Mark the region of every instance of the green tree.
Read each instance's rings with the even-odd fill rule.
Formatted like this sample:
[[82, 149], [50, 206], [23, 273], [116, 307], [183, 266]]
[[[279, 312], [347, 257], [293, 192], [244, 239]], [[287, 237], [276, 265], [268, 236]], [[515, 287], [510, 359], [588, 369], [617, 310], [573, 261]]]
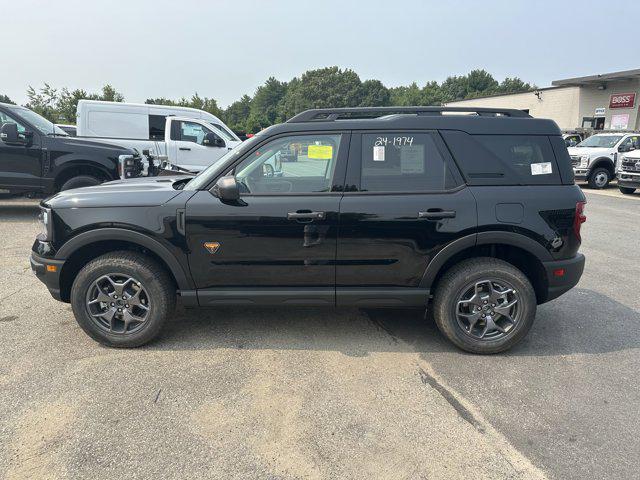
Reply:
[[421, 90], [422, 100], [422, 105], [431, 106], [438, 106], [442, 104], [442, 91], [440, 85], [435, 81], [431, 81], [426, 84]]
[[26, 107], [34, 111], [44, 117], [53, 122], [59, 122], [58, 101], [59, 98], [57, 90], [53, 88], [48, 84], [44, 82], [44, 86], [38, 90], [35, 89], [30, 85], [27, 90], [27, 94], [28, 102]]
[[300, 78], [294, 78], [289, 84], [281, 105], [280, 112], [281, 118], [288, 118], [300, 112], [310, 108], [343, 107], [350, 107], [360, 104], [362, 93], [360, 77], [350, 69], [343, 70], [335, 66], [305, 72]]
[[379, 80], [365, 80], [361, 85], [361, 97], [359, 106], [372, 107], [389, 106], [391, 95], [389, 89], [382, 84]]
[[15, 104], [7, 95], [1, 94], [0, 95], [0, 103]]
[[414, 106], [423, 104], [423, 96], [420, 87], [414, 82], [408, 86], [400, 86], [391, 89], [390, 103], [394, 106]]
[[287, 91], [287, 83], [279, 81], [271, 76], [264, 84], [258, 87], [250, 104], [250, 109], [248, 118], [245, 125], [247, 131], [251, 131], [255, 132], [265, 127], [286, 119], [280, 117], [279, 106]]
[[507, 94], [510, 93], [518, 93], [531, 91], [535, 89], [535, 85], [533, 85], [526, 83], [518, 77], [506, 77], [500, 84], [498, 88], [498, 92]]
[[246, 123], [250, 113], [252, 98], [245, 94], [241, 99], [234, 102], [228, 106], [223, 113], [223, 118], [226, 124], [235, 132], [245, 132], [249, 131]]

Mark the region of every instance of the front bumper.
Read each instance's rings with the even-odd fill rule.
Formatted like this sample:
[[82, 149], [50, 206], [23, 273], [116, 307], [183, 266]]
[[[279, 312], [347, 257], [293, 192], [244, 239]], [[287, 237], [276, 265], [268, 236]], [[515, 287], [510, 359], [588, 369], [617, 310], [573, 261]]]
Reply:
[[53, 298], [60, 301], [63, 301], [61, 297], [60, 282], [60, 276], [64, 262], [64, 260], [57, 260], [41, 256], [34, 252], [32, 252], [30, 258], [31, 269], [39, 280], [43, 282], [46, 286]]
[[587, 168], [575, 168], [574, 166], [573, 172], [574, 170], [574, 175], [575, 179], [582, 180], [584, 180], [588, 178], [589, 174], [589, 169]]
[[633, 173], [625, 171], [618, 171], [618, 186], [622, 187], [635, 188], [640, 188], [640, 173]]
[[[583, 254], [577, 254], [575, 257], [565, 260], [545, 262], [543, 264], [547, 277], [547, 282], [548, 286], [546, 296], [540, 303], [543, 303], [555, 299], [568, 291], [578, 283], [584, 270], [585, 258]], [[562, 269], [563, 275], [557, 275]]]

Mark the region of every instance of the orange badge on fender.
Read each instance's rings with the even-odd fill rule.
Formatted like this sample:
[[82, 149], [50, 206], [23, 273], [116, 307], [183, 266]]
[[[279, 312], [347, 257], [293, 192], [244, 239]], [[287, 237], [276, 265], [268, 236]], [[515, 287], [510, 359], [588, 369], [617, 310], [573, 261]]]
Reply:
[[220, 247], [220, 243], [218, 242], [206, 242], [205, 241], [204, 246], [208, 251], [211, 254], [215, 254], [218, 250]]

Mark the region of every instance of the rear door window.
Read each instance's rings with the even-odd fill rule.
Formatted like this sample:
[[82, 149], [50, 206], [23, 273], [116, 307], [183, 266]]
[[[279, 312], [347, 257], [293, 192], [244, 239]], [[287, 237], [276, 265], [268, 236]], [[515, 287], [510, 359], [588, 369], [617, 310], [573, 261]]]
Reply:
[[360, 191], [381, 192], [418, 192], [441, 191], [453, 188], [456, 184], [445, 160], [439, 151], [431, 133], [410, 132], [391, 132], [367, 133], [362, 135], [362, 145]]

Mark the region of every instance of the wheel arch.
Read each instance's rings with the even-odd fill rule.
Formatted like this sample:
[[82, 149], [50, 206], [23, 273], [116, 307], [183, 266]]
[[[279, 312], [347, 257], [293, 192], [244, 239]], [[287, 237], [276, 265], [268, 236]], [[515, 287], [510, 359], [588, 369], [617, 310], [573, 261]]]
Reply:
[[599, 157], [594, 160], [590, 166], [589, 171], [590, 175], [596, 168], [600, 168], [602, 167], [606, 168], [609, 172], [612, 179], [615, 175], [615, 166], [614, 162], [611, 158], [607, 157]]
[[433, 293], [437, 289], [438, 283], [444, 273], [456, 264], [465, 259], [484, 256], [501, 259], [510, 263], [523, 272], [533, 285], [539, 303], [546, 301], [548, 286], [548, 281], [543, 262], [553, 260], [551, 254], [539, 243], [524, 235], [511, 232], [483, 232], [463, 237], [446, 246], [430, 261], [424, 273], [419, 287], [428, 288]]
[[63, 184], [68, 180], [76, 176], [85, 175], [93, 176], [103, 181], [114, 180], [113, 176], [108, 169], [94, 162], [84, 161], [80, 161], [67, 164], [58, 172], [56, 174], [54, 178], [54, 187], [55, 191], [59, 191]]
[[64, 261], [60, 274], [60, 296], [63, 301], [69, 301], [71, 286], [77, 274], [86, 263], [94, 258], [112, 251], [123, 250], [139, 251], [154, 258], [157, 262], [167, 270], [177, 289], [184, 290], [190, 290], [194, 287], [191, 280], [184, 268], [167, 247], [154, 238], [139, 232], [118, 228], [102, 228], [79, 234], [68, 241], [57, 251], [56, 258]]

